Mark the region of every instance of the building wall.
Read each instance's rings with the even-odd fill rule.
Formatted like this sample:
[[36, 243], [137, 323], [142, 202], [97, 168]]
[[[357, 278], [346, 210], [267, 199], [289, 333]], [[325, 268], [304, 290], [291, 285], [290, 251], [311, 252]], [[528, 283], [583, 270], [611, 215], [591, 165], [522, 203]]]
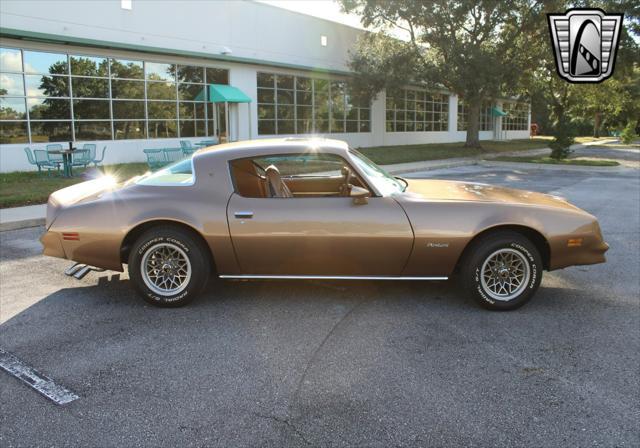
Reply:
[[[63, 38], [70, 43], [48, 43], [2, 37], [0, 46], [171, 63], [203, 65], [229, 70], [229, 83], [241, 90], [251, 98], [251, 103], [230, 106], [229, 129], [231, 140], [270, 137], [258, 135], [257, 73], [266, 71], [281, 74], [346, 79], [348, 53], [361, 31], [349, 27], [257, 3], [233, 1], [202, 2], [188, 1], [144, 2], [133, 0], [133, 11], [121, 10], [119, 1], [94, 1], [90, 2], [56, 1], [4, 2], [2, 10], [3, 34], [8, 30], [44, 33]], [[457, 96], [449, 95], [448, 132], [385, 132], [386, 92], [381, 92], [371, 103], [371, 131], [362, 133], [332, 133], [325, 136], [344, 140], [354, 147], [384, 146], [463, 141], [467, 133], [457, 131]], [[200, 141], [205, 137], [144, 140], [112, 140], [96, 142], [99, 149], [107, 145], [105, 164], [145, 161], [144, 148], [179, 147], [179, 140]], [[2, 144], [0, 148], [0, 172], [35, 169], [28, 164], [23, 147], [43, 148], [45, 144]], [[507, 138], [528, 138], [528, 130], [503, 132], [485, 131], [480, 134], [480, 139]], [[328, 46], [320, 46], [320, 35], [327, 36]], [[229, 48], [232, 54], [220, 54]]]

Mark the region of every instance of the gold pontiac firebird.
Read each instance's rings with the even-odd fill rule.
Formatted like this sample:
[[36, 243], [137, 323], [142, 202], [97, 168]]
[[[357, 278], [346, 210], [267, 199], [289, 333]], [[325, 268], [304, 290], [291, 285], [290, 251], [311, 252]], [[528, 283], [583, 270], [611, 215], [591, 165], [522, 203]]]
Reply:
[[191, 158], [120, 184], [106, 176], [54, 192], [49, 198], [45, 232], [41, 239], [45, 255], [69, 259], [93, 268], [121, 271], [127, 263], [131, 282], [147, 302], [161, 306], [178, 306], [188, 303], [204, 289], [211, 273], [226, 279], [445, 280], [455, 275], [468, 294], [488, 309], [514, 309], [529, 301], [540, 285], [543, 271], [604, 262], [607, 248], [595, 217], [556, 196], [474, 183], [433, 180], [407, 180], [390, 175], [344, 142], [334, 140], [290, 138], [241, 142], [202, 149]]

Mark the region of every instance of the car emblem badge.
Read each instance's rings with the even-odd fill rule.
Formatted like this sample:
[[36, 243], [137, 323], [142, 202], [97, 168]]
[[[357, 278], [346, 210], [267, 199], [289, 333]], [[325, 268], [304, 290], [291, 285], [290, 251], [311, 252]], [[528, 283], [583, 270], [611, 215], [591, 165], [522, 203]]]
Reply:
[[572, 9], [563, 14], [547, 14], [553, 49], [555, 53], [556, 68], [559, 76], [570, 82], [579, 83], [598, 83], [610, 77], [613, 72], [623, 14], [607, 14], [598, 9]]

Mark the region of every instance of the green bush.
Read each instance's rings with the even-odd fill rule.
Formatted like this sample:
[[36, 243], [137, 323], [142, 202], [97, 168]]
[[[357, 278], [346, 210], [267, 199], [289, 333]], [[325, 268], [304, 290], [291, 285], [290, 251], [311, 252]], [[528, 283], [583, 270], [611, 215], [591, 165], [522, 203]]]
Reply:
[[636, 136], [634, 127], [635, 127], [633, 122], [629, 122], [620, 135], [622, 143], [627, 144], [631, 144], [632, 142]]

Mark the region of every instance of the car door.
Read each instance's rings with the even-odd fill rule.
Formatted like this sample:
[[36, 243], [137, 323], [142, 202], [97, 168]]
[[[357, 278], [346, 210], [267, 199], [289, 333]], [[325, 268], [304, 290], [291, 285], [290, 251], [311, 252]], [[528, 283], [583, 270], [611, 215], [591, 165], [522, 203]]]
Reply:
[[400, 205], [392, 197], [370, 197], [367, 204], [356, 205], [351, 197], [325, 196], [309, 194], [296, 196], [294, 182], [289, 182], [294, 197], [287, 198], [269, 197], [244, 197], [236, 191], [228, 203], [227, 214], [232, 242], [238, 262], [244, 275], [307, 275], [330, 276], [394, 276], [400, 274], [411, 252], [414, 236], [409, 221]]

